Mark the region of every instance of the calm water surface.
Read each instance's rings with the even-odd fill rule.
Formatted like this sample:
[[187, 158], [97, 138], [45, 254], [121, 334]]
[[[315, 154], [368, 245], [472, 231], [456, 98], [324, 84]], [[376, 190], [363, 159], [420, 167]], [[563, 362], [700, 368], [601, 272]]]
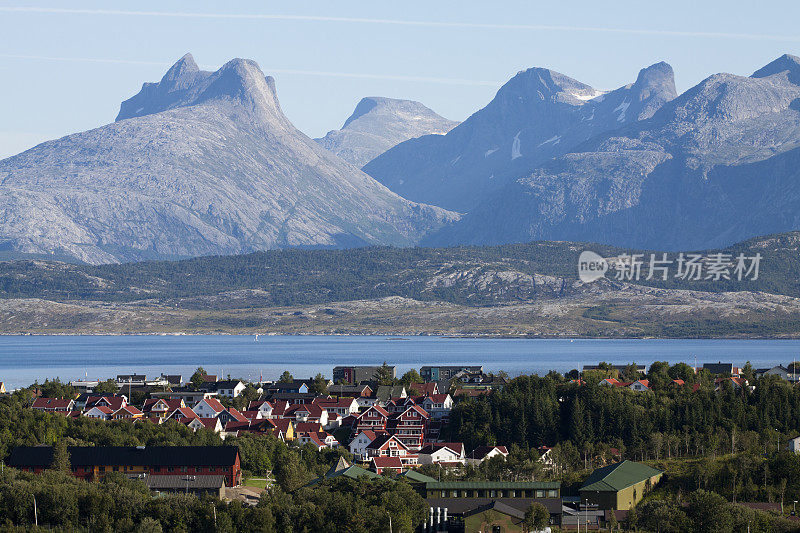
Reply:
[[120, 373], [145, 373], [150, 377], [165, 373], [181, 373], [186, 380], [197, 366], [202, 366], [210, 373], [255, 379], [262, 373], [265, 379], [274, 379], [285, 369], [300, 377], [322, 373], [330, 377], [334, 366], [344, 364], [380, 364], [385, 361], [398, 366], [398, 374], [423, 365], [482, 364], [486, 371], [504, 370], [513, 376], [523, 373], [544, 374], [552, 368], [561, 372], [602, 361], [618, 364], [634, 362], [647, 365], [656, 360], [695, 363], [724, 361], [742, 365], [749, 360], [756, 367], [765, 367], [800, 359], [800, 340], [633, 340], [537, 339], [459, 339], [435, 337], [330, 336], [262, 336], [257, 340], [252, 336], [187, 335], [183, 336], [0, 336], [0, 379], [11, 389], [58, 376], [63, 380], [113, 377]]

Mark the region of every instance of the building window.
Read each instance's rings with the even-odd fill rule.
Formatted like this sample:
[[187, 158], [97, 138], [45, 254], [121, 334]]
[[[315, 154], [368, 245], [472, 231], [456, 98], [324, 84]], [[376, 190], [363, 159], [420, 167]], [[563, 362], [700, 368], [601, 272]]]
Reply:
[[558, 490], [549, 490], [548, 493], [548, 497], [551, 498], [557, 498], [558, 496]]
[[537, 489], [535, 498], [544, 498], [545, 496], [545, 491], [543, 490], [538, 490]]
[[199, 473], [200, 472], [202, 471], [202, 467], [198, 466], [196, 467], [195, 468], [195, 472]]
[[168, 472], [172, 472], [174, 471], [174, 467], [170, 466], [166, 468]]

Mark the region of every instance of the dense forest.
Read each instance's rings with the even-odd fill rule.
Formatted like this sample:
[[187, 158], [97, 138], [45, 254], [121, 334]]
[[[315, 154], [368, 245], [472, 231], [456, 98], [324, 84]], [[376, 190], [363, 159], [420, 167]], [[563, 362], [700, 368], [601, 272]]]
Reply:
[[[0, 261], [0, 298], [41, 298], [51, 300], [90, 300], [127, 302], [146, 299], [199, 298], [196, 302], [182, 302], [200, 308], [224, 306], [224, 302], [210, 302], [200, 297], [246, 289], [260, 291], [252, 296], [254, 306], [299, 305], [394, 296], [476, 305], [531, 299], [543, 294], [556, 296], [569, 291], [569, 283], [554, 287], [545, 287], [508, 281], [504, 287], [488, 287], [468, 282], [484, 272], [512, 272], [531, 276], [535, 274], [558, 277], [570, 281], [577, 279], [577, 258], [582, 249], [591, 249], [607, 257], [625, 253], [651, 253], [592, 244], [557, 242], [536, 242], [487, 247], [428, 248], [294, 249], [259, 252], [238, 256], [204, 257], [172, 262], [165, 261], [93, 266], [39, 261]], [[750, 240], [721, 251], [731, 254], [762, 254], [758, 281], [708, 280], [687, 281], [671, 277], [667, 281], [641, 279], [640, 283], [661, 287], [715, 291], [757, 290], [800, 297], [800, 258], [797, 253], [800, 234], [790, 233]], [[443, 281], [450, 274], [454, 279]]]

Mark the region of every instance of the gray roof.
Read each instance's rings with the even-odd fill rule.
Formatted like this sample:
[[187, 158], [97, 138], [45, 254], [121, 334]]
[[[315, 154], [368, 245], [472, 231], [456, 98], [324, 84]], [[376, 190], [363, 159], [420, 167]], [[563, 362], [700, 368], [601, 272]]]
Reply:
[[148, 475], [143, 480], [148, 487], [152, 490], [187, 489], [218, 489], [225, 486], [225, 476], [221, 475], [201, 475], [183, 474], [181, 475]]

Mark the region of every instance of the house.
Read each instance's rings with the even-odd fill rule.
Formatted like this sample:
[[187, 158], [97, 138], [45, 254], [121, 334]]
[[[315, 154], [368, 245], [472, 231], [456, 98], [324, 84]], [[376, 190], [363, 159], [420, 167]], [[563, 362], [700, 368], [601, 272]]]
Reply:
[[213, 390], [220, 396], [231, 398], [237, 398], [246, 388], [245, 384], [240, 380], [221, 380], [213, 383]]
[[195, 417], [197, 418], [185, 419], [181, 420], [184, 424], [195, 432], [201, 429], [205, 428], [217, 433], [221, 433], [224, 427], [219, 418]]
[[466, 459], [465, 451], [463, 443], [433, 443], [426, 445], [419, 450], [418, 455], [418, 460], [419, 464], [443, 464], [447, 466], [465, 463]]
[[[231, 487], [238, 486], [241, 481], [241, 469], [238, 448], [231, 446], [166, 446], [114, 447], [99, 446], [95, 447], [68, 447], [73, 476], [87, 480], [103, 478], [107, 472], [120, 472], [131, 476], [144, 474], [150, 476], [190, 475], [196, 477], [221, 475], [225, 477], [225, 485]], [[49, 468], [53, 461], [53, 448], [48, 446], [14, 447], [7, 462], [8, 466], [31, 472], [39, 473]]]
[[302, 404], [298, 405], [293, 405], [288, 408], [282, 417], [285, 418], [292, 419], [297, 422], [314, 422], [323, 426], [323, 427], [328, 425], [328, 411], [318, 405], [312, 404]]
[[405, 387], [401, 385], [393, 386], [382, 386], [378, 386], [375, 392], [375, 396], [383, 405], [393, 398], [406, 398], [408, 395]]
[[89, 408], [83, 412], [83, 416], [90, 418], [104, 420], [109, 420], [115, 411], [109, 407], [105, 405], [101, 405]]
[[130, 405], [125, 405], [116, 411], [112, 413], [109, 419], [114, 420], [124, 420], [122, 419], [132, 420], [141, 419], [143, 416], [143, 412], [134, 406]]
[[649, 386], [649, 380], [645, 379], [641, 379], [631, 382], [628, 386], [629, 389], [639, 392], [649, 391], [651, 390]]
[[438, 381], [430, 381], [432, 382], [418, 383], [412, 383], [408, 385], [408, 390], [409, 395], [426, 397], [441, 393]]
[[390, 414], [382, 407], [376, 405], [369, 408], [355, 418], [355, 431], [369, 430], [378, 431], [385, 431]]
[[35, 399], [32, 405], [32, 409], [47, 412], [68, 412], [74, 409], [76, 403], [71, 399], [47, 398], [40, 397]]
[[278, 435], [282, 435], [284, 441], [292, 441], [296, 439], [295, 430], [295, 424], [293, 420], [289, 419], [272, 419], [268, 420], [275, 426], [274, 434]]
[[200, 476], [183, 474], [185, 475], [170, 475], [144, 476], [143, 481], [148, 488], [156, 494], [165, 493], [170, 493], [191, 494], [197, 496], [213, 496], [214, 498], [221, 499], [225, 497], [225, 475], [212, 475]]
[[186, 407], [182, 399], [153, 398], [145, 400], [142, 411], [146, 416], [164, 419], [176, 410], [182, 407]]
[[556, 463], [552, 453], [552, 448], [546, 446], [542, 446], [536, 449], [540, 455], [538, 461], [542, 463], [546, 469], [551, 471], [556, 468]]
[[240, 412], [234, 408], [228, 408], [218, 414], [217, 418], [219, 419], [223, 427], [229, 422], [231, 421], [249, 423], [249, 419]]
[[403, 471], [404, 467], [403, 463], [399, 457], [371, 457], [369, 469], [377, 474], [382, 474], [385, 472], [393, 472], [397, 474], [401, 473]]
[[116, 383], [118, 388], [125, 386], [141, 387], [145, 386], [146, 382], [146, 375], [131, 374], [129, 375], [116, 375]]
[[171, 412], [164, 420], [171, 420], [182, 423], [185, 420], [196, 418], [198, 418], [197, 414], [193, 410], [189, 408], [184, 406], [185, 407], [180, 407]]
[[659, 481], [663, 472], [641, 463], [625, 460], [608, 466], [597, 469], [588, 477], [579, 490], [581, 500], [586, 500], [591, 504], [597, 505], [601, 509], [628, 510], [635, 506]]
[[189, 388], [174, 388], [170, 391], [158, 392], [150, 392], [151, 399], [152, 398], [182, 399], [186, 405], [194, 405], [199, 401], [206, 398], [211, 398], [217, 396], [216, 392], [201, 391], [188, 389]]
[[509, 532], [523, 532], [528, 531], [521, 526], [525, 513], [532, 503], [541, 503], [550, 513], [549, 524], [557, 526], [561, 524], [563, 507], [559, 482], [504, 482], [482, 481], [458, 481], [456, 482], [427, 482], [422, 485], [421, 490], [430, 509], [428, 524], [430, 531]]
[[[424, 366], [420, 368], [420, 376], [425, 382], [448, 381], [461, 372], [476, 373], [483, 373], [483, 366]], [[439, 391], [431, 393], [434, 394]]]
[[272, 404], [270, 402], [263, 400], [257, 401], [250, 401], [247, 408], [248, 411], [257, 411], [257, 418], [263, 419], [267, 419], [272, 418], [273, 408]]
[[349, 450], [358, 461], [367, 461], [367, 454], [366, 449], [369, 444], [376, 439], [377, 435], [373, 430], [363, 430], [356, 435], [356, 437], [352, 439], [349, 445]]
[[425, 398], [422, 402], [422, 408], [430, 414], [431, 419], [449, 421], [449, 416], [453, 406], [453, 401], [449, 394], [435, 394]]
[[325, 479], [329, 479], [336, 478], [341, 476], [352, 479], [357, 479], [363, 477], [370, 479], [374, 479], [379, 477], [378, 474], [355, 465], [350, 465], [343, 457], [339, 457], [336, 463], [322, 476], [310, 482], [308, 485], [311, 486], [320, 482]]
[[622, 383], [618, 380], [614, 378], [605, 378], [598, 383], [598, 385], [617, 387], [623, 386], [622, 385]]
[[215, 398], [204, 398], [197, 402], [192, 409], [199, 418], [215, 418], [225, 411], [225, 407]]
[[268, 399], [272, 402], [284, 401], [293, 404], [310, 404], [319, 397], [313, 393], [287, 392], [274, 392], [269, 394]]
[[741, 390], [749, 385], [748, 381], [746, 379], [738, 377], [720, 377], [715, 379], [715, 386], [714, 390], [718, 391], [722, 389], [725, 383], [730, 383], [734, 390]]
[[[344, 383], [354, 385], [366, 381], [370, 381], [375, 379], [381, 366], [336, 366], [333, 370], [333, 379], [334, 383]], [[389, 366], [392, 378], [396, 377], [396, 366]]]
[[182, 386], [184, 382], [183, 383], [182, 375], [171, 375], [162, 373], [160, 377], [163, 381], [166, 381], [169, 386], [174, 387], [178, 387]]
[[366, 447], [367, 457], [370, 460], [375, 457], [395, 457], [399, 458], [404, 466], [415, 466], [418, 462], [418, 457], [400, 440], [394, 435], [383, 434], [378, 436]]
[[367, 384], [356, 384], [352, 385], [344, 384], [336, 384], [328, 387], [328, 391], [329, 395], [337, 397], [349, 397], [358, 398], [363, 397], [365, 398], [374, 396], [374, 390]]
[[723, 363], [720, 362], [716, 363], [705, 363], [702, 368], [709, 371], [712, 375], [716, 375], [731, 376], [733, 373], [733, 363]]
[[308, 394], [309, 390], [308, 386], [305, 382], [299, 381], [295, 381], [291, 382], [276, 382], [263, 388], [266, 393], [283, 393], [287, 392], [294, 393]]
[[386, 429], [389, 433], [394, 435], [407, 446], [410, 450], [418, 450], [422, 447], [429, 418], [428, 414], [422, 407], [415, 405], [411, 405], [402, 412], [392, 414], [386, 425]]
[[800, 454], [800, 437], [795, 437], [794, 439], [790, 439], [789, 441], [789, 445], [788, 446], [789, 450], [796, 454]]
[[206, 374], [202, 376], [202, 379], [203, 383], [214, 383], [218, 381], [219, 379], [217, 375]]
[[790, 380], [790, 377], [794, 378], [794, 374], [790, 374], [789, 370], [782, 365], [778, 365], [770, 368], [763, 368], [755, 370], [754, 374], [756, 378], [760, 378], [765, 376], [774, 375], [778, 376], [781, 380]]
[[323, 431], [319, 432], [297, 432], [297, 440], [303, 445], [310, 443], [317, 447], [317, 450], [321, 450], [327, 448], [331, 448], [331, 449], [339, 447], [339, 443], [334, 436], [328, 433]]
[[500, 456], [504, 458], [508, 456], [508, 449], [504, 446], [478, 446], [467, 457], [467, 462], [474, 464], [478, 464], [493, 457]]
[[345, 397], [336, 399], [322, 398], [315, 399], [312, 403], [317, 405], [324, 409], [329, 413], [334, 413], [339, 415], [344, 418], [350, 415], [357, 414], [359, 411], [359, 405], [356, 399], [351, 397]]
[[85, 409], [89, 409], [93, 407], [104, 406], [109, 407], [112, 411], [116, 411], [127, 405], [127, 397], [123, 395], [111, 395], [101, 396], [89, 395], [86, 401]]

